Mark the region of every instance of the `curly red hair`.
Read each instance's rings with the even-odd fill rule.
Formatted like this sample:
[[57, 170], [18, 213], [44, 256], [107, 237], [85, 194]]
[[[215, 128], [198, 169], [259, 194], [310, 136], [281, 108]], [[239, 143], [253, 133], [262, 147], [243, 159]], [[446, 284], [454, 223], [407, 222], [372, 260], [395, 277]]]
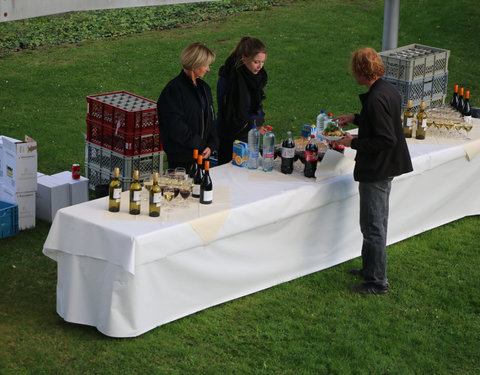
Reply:
[[357, 49], [353, 54], [351, 60], [351, 69], [354, 74], [361, 76], [369, 80], [374, 80], [379, 78], [384, 75], [385, 69], [381, 58], [376, 51], [372, 48], [366, 47], [368, 48]]

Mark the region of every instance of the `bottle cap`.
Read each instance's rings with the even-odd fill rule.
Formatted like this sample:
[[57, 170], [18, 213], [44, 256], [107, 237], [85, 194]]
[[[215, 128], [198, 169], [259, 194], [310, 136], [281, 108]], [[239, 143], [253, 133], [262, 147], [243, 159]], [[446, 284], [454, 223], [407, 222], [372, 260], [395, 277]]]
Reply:
[[462, 86], [460, 89], [460, 96], [463, 96], [464, 92], [464, 88]]
[[208, 171], [209, 169], [209, 161], [207, 161], [209, 160], [205, 161], [204, 166], [205, 166], [205, 170]]
[[197, 159], [198, 155], [198, 151], [199, 150], [195, 149], [193, 151], [193, 158], [196, 159]]
[[407, 103], [408, 107], [412, 107], [412, 100], [408, 100], [408, 105]]
[[455, 84], [454, 87], [454, 93], [458, 93], [458, 84]]
[[469, 99], [470, 93], [469, 89], [468, 91], [467, 89], [465, 96], [466, 99]]
[[202, 155], [198, 155], [198, 159], [196, 160], [198, 160], [198, 164], [201, 165], [203, 161], [203, 156]]

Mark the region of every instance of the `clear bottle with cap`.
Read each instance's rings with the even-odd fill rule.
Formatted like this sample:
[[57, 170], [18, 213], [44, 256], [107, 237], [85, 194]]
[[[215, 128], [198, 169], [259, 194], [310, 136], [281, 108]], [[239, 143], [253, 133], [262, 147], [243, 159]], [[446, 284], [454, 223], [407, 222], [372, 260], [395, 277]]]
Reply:
[[255, 123], [248, 133], [248, 156], [247, 167], [250, 169], [257, 169], [259, 166], [259, 159], [260, 137], [260, 133], [257, 128]]
[[263, 144], [262, 163], [262, 167], [264, 172], [270, 172], [273, 170], [275, 154], [275, 136], [271, 129], [274, 129], [270, 126], [265, 127], [267, 130], [263, 137]]

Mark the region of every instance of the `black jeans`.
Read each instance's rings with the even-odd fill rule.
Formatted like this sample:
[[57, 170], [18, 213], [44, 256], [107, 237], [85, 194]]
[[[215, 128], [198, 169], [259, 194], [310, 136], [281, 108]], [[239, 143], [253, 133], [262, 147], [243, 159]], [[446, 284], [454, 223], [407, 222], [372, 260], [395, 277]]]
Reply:
[[391, 189], [392, 177], [384, 180], [371, 183], [359, 182], [360, 208], [360, 226], [363, 237], [362, 253], [363, 273], [366, 283], [380, 287], [388, 287], [388, 282], [386, 272], [386, 245], [389, 209], [389, 197]]

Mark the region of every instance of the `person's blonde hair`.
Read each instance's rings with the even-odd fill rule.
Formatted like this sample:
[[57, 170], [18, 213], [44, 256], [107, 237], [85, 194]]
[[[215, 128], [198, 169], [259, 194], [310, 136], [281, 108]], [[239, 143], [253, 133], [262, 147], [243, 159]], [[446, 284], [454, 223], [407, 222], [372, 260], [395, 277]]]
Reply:
[[215, 59], [215, 53], [203, 44], [197, 42], [189, 45], [183, 50], [180, 56], [180, 61], [184, 69], [188, 70], [192, 70], [201, 67], [207, 66], [211, 64]]
[[351, 59], [351, 69], [354, 74], [361, 76], [369, 80], [377, 79], [383, 76], [385, 71], [384, 65], [382, 59], [374, 49], [368, 47], [359, 49], [354, 52]]

